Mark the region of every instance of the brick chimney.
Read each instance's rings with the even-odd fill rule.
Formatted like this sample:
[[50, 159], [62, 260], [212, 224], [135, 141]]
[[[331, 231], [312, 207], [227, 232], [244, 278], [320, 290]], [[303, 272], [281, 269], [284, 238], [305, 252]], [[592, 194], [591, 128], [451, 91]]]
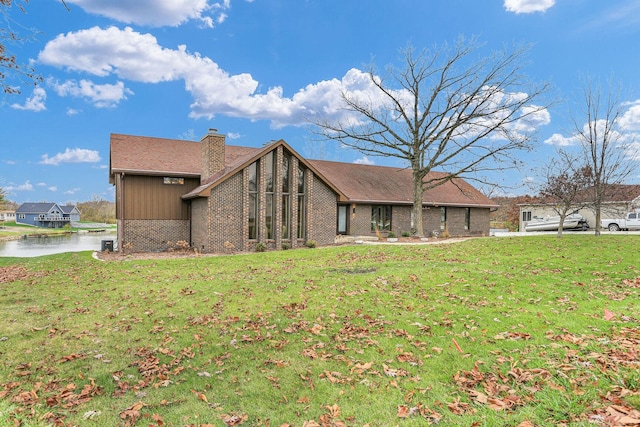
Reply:
[[221, 134], [217, 133], [217, 129], [209, 129], [208, 133], [201, 139], [201, 160], [202, 164], [201, 183], [205, 181], [214, 174], [224, 169], [225, 165], [225, 136]]

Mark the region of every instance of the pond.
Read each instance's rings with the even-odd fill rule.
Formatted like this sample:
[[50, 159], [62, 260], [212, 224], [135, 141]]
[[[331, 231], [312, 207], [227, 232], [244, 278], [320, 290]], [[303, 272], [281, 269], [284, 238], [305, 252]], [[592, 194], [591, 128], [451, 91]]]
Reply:
[[33, 257], [68, 252], [76, 252], [92, 250], [102, 250], [102, 240], [111, 240], [115, 249], [116, 245], [116, 231], [106, 231], [104, 232], [84, 232], [59, 235], [52, 235], [41, 237], [24, 237], [17, 240], [5, 241], [0, 242], [0, 257]]

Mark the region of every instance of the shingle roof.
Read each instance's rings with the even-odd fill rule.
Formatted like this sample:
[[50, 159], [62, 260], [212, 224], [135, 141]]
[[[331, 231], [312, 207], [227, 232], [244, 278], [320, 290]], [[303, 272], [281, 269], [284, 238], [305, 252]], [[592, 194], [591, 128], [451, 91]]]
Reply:
[[[353, 202], [371, 202], [397, 204], [413, 204], [413, 191], [412, 170], [405, 168], [366, 165], [315, 160], [308, 161], [328, 179]], [[454, 179], [424, 192], [423, 203], [438, 206], [464, 206], [497, 207], [498, 205], [462, 179]], [[439, 172], [431, 172], [429, 177], [434, 178], [446, 177], [446, 174]]]
[[[117, 134], [111, 134], [110, 164], [111, 174], [122, 172], [132, 172], [153, 175], [179, 175], [187, 177], [199, 177], [202, 169], [200, 150], [200, 143], [190, 141]], [[255, 148], [226, 145], [225, 149], [226, 155], [226, 163], [231, 163], [238, 157], [245, 155], [256, 150]]]
[[[110, 175], [121, 172], [154, 175], [176, 175], [199, 177], [201, 173], [201, 166], [200, 144], [196, 142], [179, 140], [116, 134], [111, 134]], [[344, 201], [404, 204], [412, 204], [412, 170], [399, 168], [301, 159], [332, 186]], [[434, 205], [494, 207], [499, 206], [462, 179], [454, 179], [424, 193], [424, 204]], [[225, 177], [263, 153], [269, 146], [256, 148], [225, 145], [225, 169], [214, 175], [183, 198], [199, 197], [210, 186], [225, 179]], [[284, 144], [288, 150], [293, 151], [283, 140], [275, 143]], [[445, 174], [432, 172], [433, 177], [444, 176]]]
[[47, 202], [43, 203], [23, 203], [16, 211], [16, 213], [44, 213], [48, 212], [56, 204], [51, 202]]

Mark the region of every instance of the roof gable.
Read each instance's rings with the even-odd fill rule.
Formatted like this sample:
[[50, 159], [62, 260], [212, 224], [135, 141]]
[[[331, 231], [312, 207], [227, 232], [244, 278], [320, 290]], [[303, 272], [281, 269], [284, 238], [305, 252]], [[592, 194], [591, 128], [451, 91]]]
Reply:
[[293, 156], [297, 158], [299, 162], [312, 171], [317, 176], [342, 199], [345, 198], [344, 194], [329, 180], [323, 175], [321, 171], [317, 170], [312, 163], [304, 159], [282, 139], [264, 145], [262, 148], [256, 149], [252, 152], [247, 152], [242, 155], [238, 155], [229, 162], [229, 157], [227, 157], [227, 161], [225, 169], [215, 174], [204, 183], [182, 198], [187, 199], [198, 197], [208, 197], [212, 189], [268, 153], [275, 150], [281, 146]]

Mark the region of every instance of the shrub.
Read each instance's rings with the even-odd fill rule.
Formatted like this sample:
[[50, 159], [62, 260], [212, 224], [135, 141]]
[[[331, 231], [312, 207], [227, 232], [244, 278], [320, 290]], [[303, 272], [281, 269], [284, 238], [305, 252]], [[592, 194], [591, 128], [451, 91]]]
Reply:
[[256, 244], [255, 249], [256, 252], [265, 252], [267, 248], [266, 244], [262, 242], [260, 242]]
[[410, 237], [411, 235], [412, 234], [408, 231], [403, 231], [401, 234], [402, 237]]
[[290, 244], [285, 242], [284, 244], [283, 242], [281, 246], [282, 250], [287, 250], [291, 248], [291, 245]]
[[396, 236], [394, 232], [392, 231], [390, 231], [387, 236], [389, 238], [395, 238]]
[[305, 244], [308, 248], [315, 248], [317, 245], [316, 241], [314, 240], [307, 240]]

